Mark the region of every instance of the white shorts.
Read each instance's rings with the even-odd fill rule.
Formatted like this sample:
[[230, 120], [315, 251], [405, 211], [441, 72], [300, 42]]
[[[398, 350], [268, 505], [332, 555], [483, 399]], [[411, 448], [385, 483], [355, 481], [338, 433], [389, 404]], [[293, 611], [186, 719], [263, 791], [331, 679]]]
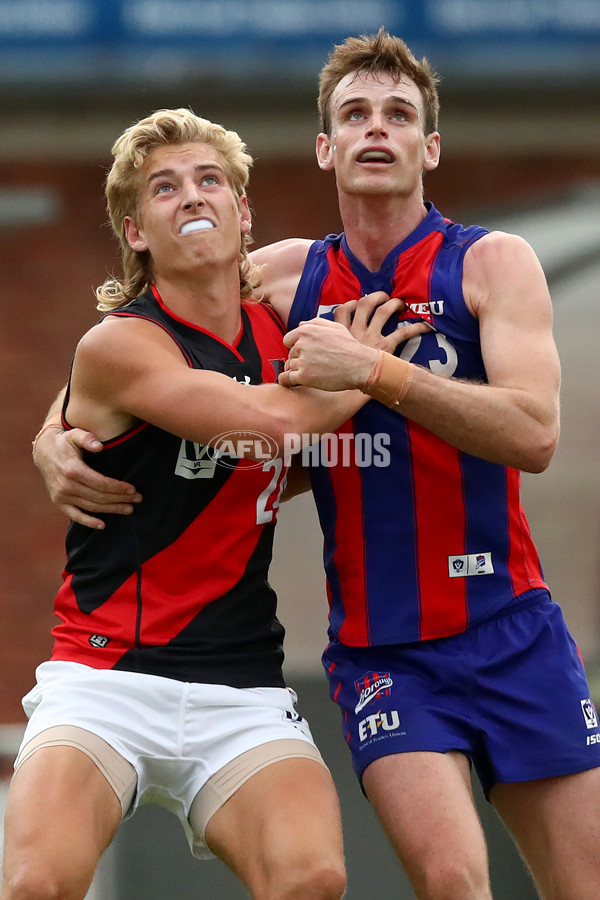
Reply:
[[[17, 769], [27, 756], [27, 744], [47, 729], [73, 725], [101, 738], [132, 766], [138, 779], [135, 791], [124, 816], [131, 816], [139, 804], [154, 802], [166, 807], [179, 816], [194, 855], [203, 859], [213, 855], [204, 841], [204, 830], [211, 816], [244, 781], [262, 767], [283, 758], [308, 757], [324, 764], [315, 746], [307, 723], [295, 710], [296, 693], [286, 688], [233, 688], [229, 686], [180, 682], [159, 676], [93, 668], [77, 663], [49, 660], [36, 669], [37, 684], [23, 699], [23, 706], [29, 720], [15, 765]], [[247, 753], [272, 742], [284, 742], [273, 745], [273, 755], [265, 751]], [[188, 820], [192, 804], [204, 786], [205, 790], [194, 806], [193, 828]], [[80, 747], [94, 759], [88, 748]], [[41, 738], [38, 747], [46, 745]]]

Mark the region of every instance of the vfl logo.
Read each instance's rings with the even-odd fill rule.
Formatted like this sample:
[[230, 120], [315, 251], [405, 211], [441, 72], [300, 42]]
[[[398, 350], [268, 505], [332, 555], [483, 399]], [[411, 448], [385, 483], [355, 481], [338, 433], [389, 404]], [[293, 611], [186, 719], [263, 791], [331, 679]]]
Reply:
[[386, 731], [394, 731], [400, 727], [400, 717], [397, 710], [392, 710], [389, 714], [381, 711], [369, 716], [360, 722], [358, 726], [359, 736], [361, 743], [368, 739], [376, 736], [380, 728]]
[[587, 729], [593, 729], [597, 728], [599, 724], [597, 712], [593, 703], [590, 698], [580, 700], [582, 711]]
[[182, 439], [175, 470], [175, 475], [188, 479], [207, 478], [213, 478], [216, 465], [216, 459], [210, 453], [210, 448], [205, 445], [188, 440]]
[[490, 552], [452, 556], [448, 556], [449, 577], [463, 577], [493, 574], [494, 570], [493, 564]]
[[361, 710], [370, 702], [377, 697], [391, 695], [391, 689], [393, 681], [389, 673], [380, 673], [368, 672], [360, 679], [355, 682], [355, 687], [359, 697], [358, 703], [355, 708], [355, 714]]
[[110, 640], [107, 636], [96, 634], [92, 634], [89, 638], [89, 642], [91, 646], [98, 648], [103, 648], [107, 646]]

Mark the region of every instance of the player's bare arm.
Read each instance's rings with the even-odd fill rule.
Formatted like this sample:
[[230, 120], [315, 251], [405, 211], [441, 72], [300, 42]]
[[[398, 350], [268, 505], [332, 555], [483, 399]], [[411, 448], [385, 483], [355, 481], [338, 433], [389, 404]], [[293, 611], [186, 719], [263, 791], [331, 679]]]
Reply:
[[65, 515], [73, 521], [91, 528], [104, 528], [104, 521], [87, 513], [118, 514], [130, 514], [142, 498], [133, 485], [102, 475], [83, 461], [82, 456], [83, 451], [98, 453], [104, 447], [94, 434], [78, 428], [64, 431], [61, 420], [61, 412], [65, 391], [64, 387], [50, 408], [44, 423], [34, 442], [33, 459], [43, 478], [53, 504]]
[[[463, 285], [467, 305], [480, 322], [482, 352], [488, 378], [488, 385], [445, 378], [400, 359], [387, 360], [385, 371], [386, 387], [391, 390], [395, 379], [405, 394], [396, 407], [398, 411], [461, 450], [494, 462], [533, 472], [543, 471], [549, 463], [558, 442], [560, 368], [553, 338], [551, 301], [540, 263], [527, 243], [517, 236], [496, 232], [482, 238], [466, 252]], [[312, 322], [289, 333], [291, 384], [306, 384], [332, 390], [364, 387], [374, 371], [381, 351], [364, 344], [362, 349], [352, 344], [352, 329], [343, 333], [338, 323]]]
[[268, 302], [273, 306], [284, 323], [287, 324], [289, 314], [312, 240], [291, 238], [267, 246], [253, 251], [250, 255], [251, 261], [262, 269], [261, 273], [262, 281], [256, 293], [258, 298]]
[[[133, 486], [102, 475], [84, 463], [81, 457], [82, 450], [97, 452], [103, 448], [96, 435], [79, 428], [64, 433], [61, 429], [60, 413], [64, 389], [47, 415], [46, 423], [51, 422], [59, 426], [45, 431], [36, 442], [34, 460], [44, 479], [52, 501], [65, 515], [77, 523], [96, 528], [103, 528], [104, 522], [89, 513], [130, 514], [141, 497]], [[271, 304], [286, 324], [311, 241], [302, 239], [288, 239], [254, 251], [251, 256], [253, 262], [262, 268], [262, 283], [257, 292], [258, 298]]]
[[323, 433], [335, 429], [352, 415], [365, 401], [358, 392], [344, 392], [332, 403], [331, 395], [312, 390], [288, 392], [275, 383], [253, 386], [241, 384], [221, 373], [190, 368], [173, 341], [156, 325], [140, 318], [108, 317], [89, 331], [79, 343], [75, 356], [71, 384], [71, 395], [66, 415], [69, 423], [93, 432], [103, 441], [124, 432], [138, 421], [148, 422], [188, 440], [208, 445], [220, 433], [231, 431], [260, 431], [275, 440], [283, 452], [286, 435], [307, 432]]

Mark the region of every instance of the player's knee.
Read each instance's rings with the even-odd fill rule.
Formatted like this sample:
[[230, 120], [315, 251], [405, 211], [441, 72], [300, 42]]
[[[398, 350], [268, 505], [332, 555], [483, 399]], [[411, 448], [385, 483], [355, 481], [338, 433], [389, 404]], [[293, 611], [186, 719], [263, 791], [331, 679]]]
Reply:
[[3, 882], [2, 897], [8, 900], [60, 900], [69, 896], [62, 888], [58, 880], [36, 866], [27, 864], [22, 866], [17, 870], [11, 873], [5, 873], [5, 877]]
[[308, 884], [304, 893], [299, 893], [297, 897], [317, 897], [321, 900], [340, 900], [346, 890], [346, 871], [342, 860], [336, 861], [330, 860], [315, 865], [308, 874]]
[[482, 867], [475, 865], [470, 865], [468, 861], [457, 859], [451, 859], [443, 861], [437, 860], [435, 864], [428, 867], [424, 876], [424, 891], [422, 896], [430, 900], [491, 900], [491, 894], [487, 867]]
[[86, 894], [90, 879], [85, 876], [79, 879], [75, 877], [63, 877], [37, 862], [25, 862], [13, 869], [6, 867], [2, 886], [2, 900], [83, 900]]
[[340, 900], [344, 893], [346, 886], [346, 874], [343, 860], [320, 858], [316, 856], [309, 860], [303, 860], [301, 864], [286, 867], [285, 873], [279, 872], [273, 880], [272, 890], [268, 892], [269, 900], [304, 900], [309, 897], [319, 900]]

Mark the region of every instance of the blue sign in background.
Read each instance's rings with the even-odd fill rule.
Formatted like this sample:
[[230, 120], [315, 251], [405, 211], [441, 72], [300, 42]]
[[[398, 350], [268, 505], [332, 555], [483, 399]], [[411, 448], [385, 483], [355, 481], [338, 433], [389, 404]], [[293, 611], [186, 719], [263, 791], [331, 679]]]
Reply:
[[600, 0], [149, 0], [0, 0], [0, 83], [36, 81], [45, 83], [77, 77], [86, 81], [159, 78], [170, 83], [185, 77], [192, 68], [196, 74], [257, 79], [311, 80], [333, 44], [348, 35], [376, 31], [380, 25], [405, 38], [417, 54], [427, 54], [435, 65], [443, 66], [446, 75], [469, 78], [485, 76], [520, 76], [529, 73], [542, 77], [599, 75], [600, 69]]

